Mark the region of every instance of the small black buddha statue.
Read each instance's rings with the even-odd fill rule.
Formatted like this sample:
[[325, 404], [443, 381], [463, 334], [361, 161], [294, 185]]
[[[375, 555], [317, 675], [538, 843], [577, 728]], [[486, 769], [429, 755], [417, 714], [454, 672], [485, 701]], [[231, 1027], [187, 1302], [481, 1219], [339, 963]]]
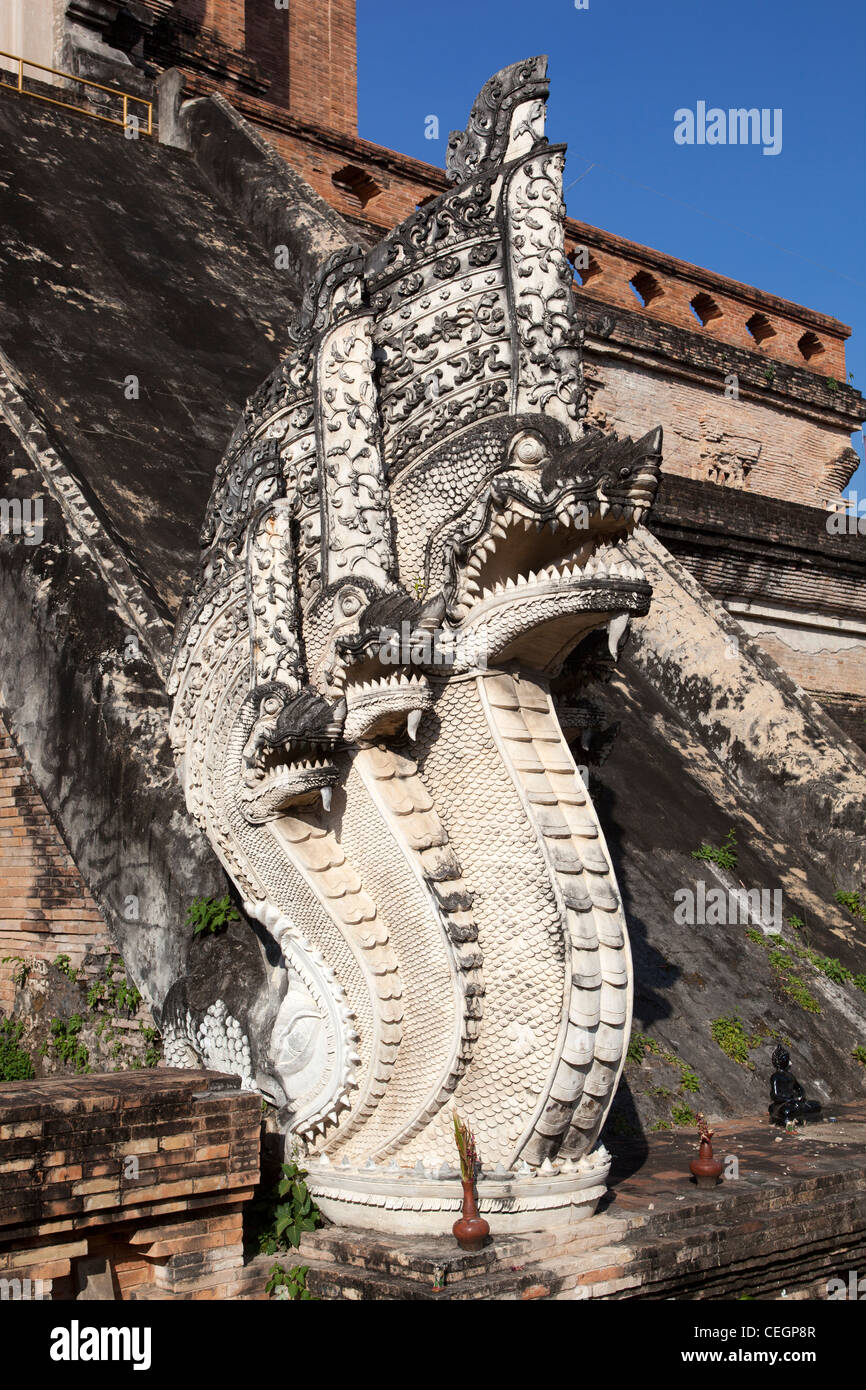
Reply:
[[790, 1070], [790, 1057], [786, 1049], [780, 1044], [775, 1049], [772, 1055], [772, 1064], [775, 1069], [770, 1080], [771, 1102], [768, 1108], [771, 1122], [781, 1124], [799, 1120], [808, 1121], [817, 1119], [821, 1112], [820, 1102], [806, 1099], [804, 1090]]

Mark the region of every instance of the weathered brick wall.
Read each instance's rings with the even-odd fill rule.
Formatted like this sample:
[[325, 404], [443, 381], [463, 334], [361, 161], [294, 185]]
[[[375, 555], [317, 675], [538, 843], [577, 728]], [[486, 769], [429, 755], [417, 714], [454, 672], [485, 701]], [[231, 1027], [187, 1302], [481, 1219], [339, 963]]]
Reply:
[[[72, 1299], [89, 1277], [96, 1279], [95, 1295], [105, 1298], [232, 1298], [238, 1293], [243, 1265], [243, 1208], [254, 1192], [259, 1176], [260, 1101], [256, 1095], [238, 1090], [238, 1079], [205, 1072], [164, 1070], [153, 1073], [91, 1076], [79, 1081], [65, 1079], [0, 1086], [0, 1278], [43, 1280], [45, 1298]], [[258, 1296], [244, 1283], [244, 1296]]]
[[746, 629], [802, 688], [817, 695], [825, 691], [860, 697], [863, 703], [860, 743], [866, 731], [866, 635], [859, 640], [830, 632], [805, 631], [791, 625], [778, 625], [770, 619], [744, 616], [735, 611], [734, 615]]
[[59, 955], [67, 955], [73, 967], [82, 964], [88, 951], [95, 948], [103, 954], [114, 951], [105, 923], [27, 771], [5, 723], [0, 716], [0, 1011], [10, 1010], [16, 993], [13, 978], [19, 958], [29, 961], [51, 962]]
[[139, 7], [151, 11], [157, 23], [142, 26], [144, 53], [148, 62], [160, 68], [179, 67], [205, 90], [219, 90], [232, 101], [245, 94], [259, 96], [265, 108], [342, 133], [357, 134], [356, 0], [269, 0], [180, 0], [169, 8], [163, 0], [142, 0]]
[[357, 134], [357, 69], [355, 0], [289, 0], [289, 108], [294, 115], [332, 129]]
[[797, 413], [782, 396], [763, 402], [741, 391], [737, 400], [726, 396], [724, 376], [709, 384], [698, 379], [684, 363], [680, 373], [657, 369], [624, 356], [619, 361], [611, 355], [592, 363], [590, 421], [637, 438], [659, 423], [664, 427], [664, 472], [711, 482], [822, 508], [840, 492], [834, 478], [834, 466], [851, 443], [845, 427], [817, 414]]

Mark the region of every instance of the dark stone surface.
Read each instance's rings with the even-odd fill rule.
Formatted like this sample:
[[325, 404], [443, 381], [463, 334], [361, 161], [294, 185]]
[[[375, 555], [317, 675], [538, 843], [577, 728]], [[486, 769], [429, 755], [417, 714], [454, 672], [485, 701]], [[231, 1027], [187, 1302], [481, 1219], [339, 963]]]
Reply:
[[[820, 611], [863, 619], [866, 615], [866, 547], [861, 536], [829, 533], [827, 527], [828, 514], [817, 508], [664, 473], [648, 525], [655, 535], [694, 572], [716, 598], [797, 603], [799, 585], [805, 612]], [[846, 586], [843, 599], [833, 602], [830, 579]], [[714, 560], [721, 566], [715, 574], [709, 569]]]
[[[240, 220], [218, 199], [190, 155], [145, 140], [127, 141], [119, 130], [2, 92], [0, 96], [0, 202], [6, 233], [0, 253], [0, 294], [4, 310], [3, 347], [20, 376], [29, 406], [46, 423], [53, 444], [164, 622], [166, 644], [177, 604], [198, 556], [198, 535], [215, 468], [247, 392], [276, 364], [297, 297], [291, 274], [274, 270]], [[223, 872], [185, 810], [167, 740], [167, 698], [145, 646], [129, 658], [129, 626], [90, 555], [75, 540], [21, 444], [3, 425], [0, 435], [0, 495], [45, 498], [45, 538], [32, 548], [13, 536], [0, 540], [0, 641], [8, 654], [2, 677], [3, 703], [36, 782], [108, 921], [131, 972], [155, 1008], [184, 966], [190, 939], [184, 913], [193, 895], [225, 892]], [[122, 909], [130, 894], [139, 899], [139, 919], [127, 922]], [[133, 373], [139, 380], [139, 399], [125, 399], [124, 379]]]
[[[161, 682], [144, 648], [133, 660], [126, 660], [128, 629], [90, 556], [72, 542], [59, 507], [46, 497], [43, 543], [28, 548], [15, 536], [0, 539], [0, 647], [4, 652], [1, 698], [39, 790], [107, 921], [130, 972], [155, 1009], [184, 964], [190, 942], [184, 920], [185, 908], [196, 894], [225, 891], [223, 874], [207, 843], [185, 811], [167, 739], [167, 704]], [[37, 471], [5, 424], [0, 424], [0, 496], [46, 496]], [[130, 894], [138, 899], [138, 918], [128, 922], [123, 909]]]
[[273, 264], [277, 248], [283, 248], [281, 263], [288, 262], [287, 268], [276, 273], [303, 287], [312, 281], [320, 265], [333, 253], [354, 240], [342, 218], [284, 161], [258, 131], [242, 118], [221, 95], [182, 104], [178, 120], [179, 134], [191, 150], [200, 169], [227, 202], [238, 211], [248, 230]]
[[[629, 1061], [605, 1133], [606, 1142], [671, 1120], [674, 1104], [714, 1114], [730, 1114], [764, 1106], [771, 1051], [780, 1038], [789, 1040], [807, 1093], [823, 1101], [852, 1099], [866, 1093], [866, 1071], [850, 1054], [866, 1032], [866, 995], [851, 984], [836, 985], [800, 959], [795, 972], [819, 1003], [821, 1014], [808, 1013], [785, 993], [763, 945], [748, 938], [749, 924], [691, 925], [674, 923], [674, 891], [705, 881], [708, 889], [721, 887], [709, 864], [691, 857], [704, 841], [720, 846], [733, 825], [737, 837], [738, 865], [731, 882], [772, 891], [785, 885], [781, 915], [803, 917], [807, 928], [799, 935], [783, 924], [783, 937], [838, 959], [855, 974], [864, 970], [866, 932], [832, 900], [836, 885], [832, 873], [816, 866], [781, 822], [785, 792], [779, 784], [775, 799], [748, 774], [736, 780], [709, 759], [706, 747], [692, 733], [685, 711], [676, 708], [626, 657], [619, 662], [623, 672], [599, 698], [608, 720], [621, 726], [604, 766], [591, 769], [591, 789], [618, 876], [630, 932], [635, 974], [634, 1031], [649, 1034], [698, 1074], [700, 1091], [682, 1090], [680, 1069], [649, 1052], [641, 1065]], [[752, 1050], [751, 1068], [730, 1059], [711, 1036], [711, 1022], [738, 1013], [747, 1037], [762, 1037]]]
[[[299, 299], [290, 272], [277, 272], [238, 218], [216, 197], [191, 156], [144, 139], [126, 140], [122, 131], [0, 91], [0, 213], [6, 230], [0, 255], [0, 288], [4, 309], [3, 347], [27, 381], [38, 409], [78, 473], [101, 517], [128, 551], [169, 616], [175, 612], [197, 553], [197, 538], [214, 471], [244, 399], [274, 366], [285, 343], [285, 327]], [[139, 379], [139, 399], [126, 399], [124, 381], [132, 374]]]

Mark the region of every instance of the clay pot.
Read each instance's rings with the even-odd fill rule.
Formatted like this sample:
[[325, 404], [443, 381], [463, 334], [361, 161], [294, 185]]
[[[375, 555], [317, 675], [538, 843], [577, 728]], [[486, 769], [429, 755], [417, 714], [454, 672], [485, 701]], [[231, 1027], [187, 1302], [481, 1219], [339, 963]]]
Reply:
[[699, 1187], [715, 1187], [722, 1172], [722, 1162], [713, 1156], [712, 1143], [708, 1140], [702, 1139], [700, 1143], [699, 1156], [690, 1162], [690, 1169]]
[[476, 1194], [474, 1179], [462, 1180], [463, 1194], [463, 1215], [453, 1224], [452, 1231], [461, 1249], [470, 1252], [476, 1252], [480, 1250], [489, 1234], [489, 1225], [486, 1220], [478, 1215]]

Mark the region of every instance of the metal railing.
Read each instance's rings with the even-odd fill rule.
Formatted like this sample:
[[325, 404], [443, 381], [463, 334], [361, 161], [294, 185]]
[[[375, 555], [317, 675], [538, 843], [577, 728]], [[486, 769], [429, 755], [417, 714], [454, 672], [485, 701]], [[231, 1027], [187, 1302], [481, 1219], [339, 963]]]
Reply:
[[[153, 104], [149, 101], [76, 75], [23, 58], [0, 50], [0, 59], [5, 58], [17, 63], [17, 84], [0, 80], [1, 87], [126, 129], [130, 127], [130, 117], [136, 121], [140, 118], [129, 111], [129, 103], [133, 102], [146, 109], [147, 114], [146, 135], [153, 135]], [[120, 98], [122, 102], [122, 113], [120, 117], [101, 114], [90, 109], [24, 88], [24, 67], [49, 73]], [[0, 72], [10, 76], [8, 69], [0, 68]]]

